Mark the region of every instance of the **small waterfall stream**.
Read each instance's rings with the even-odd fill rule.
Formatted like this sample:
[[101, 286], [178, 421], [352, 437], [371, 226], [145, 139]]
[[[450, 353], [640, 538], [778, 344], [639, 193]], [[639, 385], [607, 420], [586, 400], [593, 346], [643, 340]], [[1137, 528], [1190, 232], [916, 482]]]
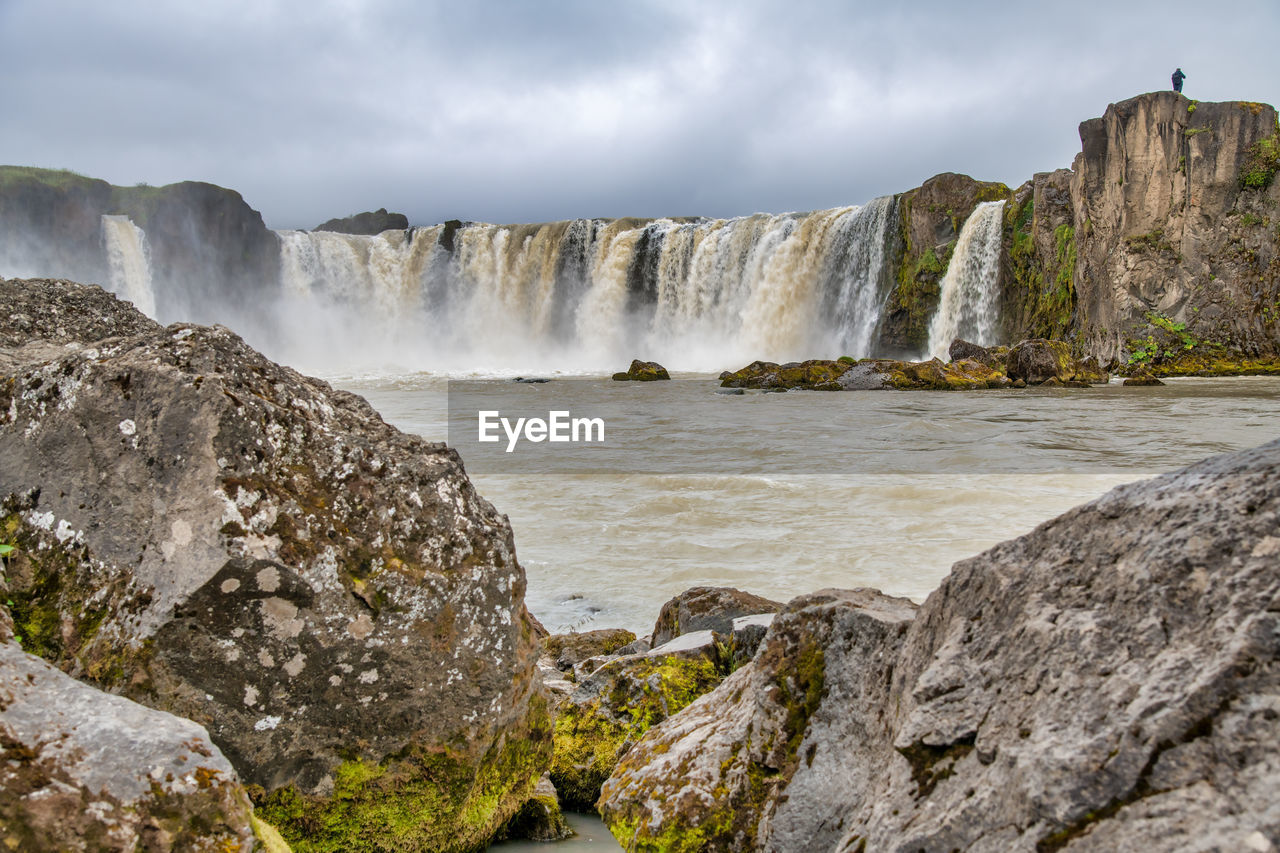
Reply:
[[144, 231], [124, 215], [102, 215], [101, 220], [104, 246], [106, 250], [109, 272], [109, 289], [117, 295], [133, 303], [136, 308], [153, 319], [157, 318], [150, 264], [150, 251]]
[[998, 286], [1004, 201], [981, 202], [969, 216], [962, 229], [941, 285], [940, 303], [931, 323], [927, 355], [947, 360], [950, 343], [957, 337], [985, 346], [994, 345], [998, 318]]

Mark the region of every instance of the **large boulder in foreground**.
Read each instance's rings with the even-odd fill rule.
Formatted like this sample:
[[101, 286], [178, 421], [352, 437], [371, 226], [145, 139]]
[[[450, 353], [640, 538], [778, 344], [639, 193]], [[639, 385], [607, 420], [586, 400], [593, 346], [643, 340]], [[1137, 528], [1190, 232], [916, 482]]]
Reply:
[[604, 785], [600, 807], [614, 834], [630, 849], [781, 850], [1269, 850], [1280, 844], [1280, 817], [1274, 799], [1280, 780], [1280, 441], [1219, 457], [1153, 480], [1127, 485], [957, 566], [912, 618], [910, 605], [866, 592], [802, 597], [777, 617], [757, 658], [713, 692], [647, 733]]
[[0, 643], [0, 843], [8, 850], [199, 851], [254, 850], [252, 808], [233, 768], [198, 724], [99, 691], [79, 682], [9, 641]]
[[[0, 533], [20, 548], [8, 567], [13, 616], [27, 648], [83, 680], [203, 724], [253, 792], [260, 811], [300, 850], [464, 850], [479, 846], [526, 801], [550, 761], [552, 724], [535, 675], [537, 644], [523, 601], [525, 583], [507, 520], [476, 494], [453, 450], [396, 431], [360, 398], [272, 363], [223, 327], [147, 325], [133, 309], [89, 287], [46, 281], [0, 281], [0, 305], [27, 318], [26, 339], [6, 338], [0, 357]], [[63, 317], [43, 310], [53, 300], [75, 315], [97, 317], [76, 341]]]

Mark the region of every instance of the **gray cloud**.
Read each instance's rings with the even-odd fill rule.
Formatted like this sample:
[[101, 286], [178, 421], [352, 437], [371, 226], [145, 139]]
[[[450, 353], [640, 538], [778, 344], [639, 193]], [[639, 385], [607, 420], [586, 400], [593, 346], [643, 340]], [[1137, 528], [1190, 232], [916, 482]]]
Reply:
[[1078, 146], [1076, 124], [1133, 93], [1165, 88], [1175, 64], [1187, 70], [1189, 97], [1276, 101], [1271, 60], [1280, 12], [1273, 0], [1245, 0], [1224, 10], [1189, 2], [1084, 2], [1053, 6], [996, 2], [887, 4], [860, 2], [474, 2], [222, 2], [214, 4], [0, 0], [0, 52], [5, 58], [1, 161], [72, 169], [120, 183], [206, 180], [238, 189], [275, 227], [309, 227], [331, 216], [382, 206], [405, 211], [418, 224], [455, 217], [499, 222], [614, 215], [735, 215], [760, 210], [802, 210], [857, 202], [909, 187], [942, 170], [1016, 183], [1039, 171], [1068, 165]]

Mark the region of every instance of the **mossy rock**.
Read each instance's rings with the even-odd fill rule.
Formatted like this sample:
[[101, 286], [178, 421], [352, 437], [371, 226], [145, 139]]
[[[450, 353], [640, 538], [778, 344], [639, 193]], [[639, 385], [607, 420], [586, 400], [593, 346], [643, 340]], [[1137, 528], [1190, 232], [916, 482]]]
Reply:
[[756, 361], [737, 371], [722, 373], [720, 377], [722, 388], [749, 388], [767, 390], [842, 390], [838, 379], [856, 363], [843, 358], [838, 360], [817, 359], [781, 364], [770, 362]]
[[550, 758], [552, 739], [551, 720], [544, 700], [539, 700], [528, 728], [507, 733], [476, 763], [460, 743], [457, 748], [413, 745], [379, 763], [349, 760], [336, 771], [333, 794], [323, 798], [310, 796], [290, 785], [267, 794], [253, 789], [257, 814], [277, 828], [296, 853], [335, 853], [362, 849], [381, 850], [394, 838], [396, 851], [470, 851], [482, 848], [529, 802]]
[[603, 782], [611, 775], [619, 760], [647, 731], [719, 685], [728, 671], [701, 649], [683, 653], [625, 656], [605, 664], [582, 683], [560, 708], [556, 719], [551, 778], [566, 808], [593, 811]]
[[669, 374], [665, 367], [656, 362], [647, 362], [636, 359], [632, 361], [628, 371], [616, 373], [611, 376], [614, 381], [653, 381], [670, 380]]

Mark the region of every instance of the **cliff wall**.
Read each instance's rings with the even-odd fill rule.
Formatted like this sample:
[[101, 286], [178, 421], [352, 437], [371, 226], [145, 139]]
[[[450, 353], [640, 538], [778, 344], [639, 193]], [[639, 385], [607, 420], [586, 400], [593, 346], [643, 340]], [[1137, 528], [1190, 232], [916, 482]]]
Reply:
[[1079, 307], [1078, 330], [1085, 348], [1103, 358], [1150, 358], [1154, 355], [1145, 343], [1159, 331], [1184, 325], [1181, 346], [1191, 348], [1203, 341], [1243, 355], [1272, 355], [1280, 351], [1280, 330], [1276, 322], [1280, 301], [1280, 232], [1277, 217], [1280, 186], [1273, 181], [1280, 135], [1275, 108], [1251, 102], [1197, 103], [1171, 91], [1146, 94], [1109, 106], [1103, 116], [1080, 124], [1082, 150], [1074, 161], [1070, 185], [1078, 263], [1074, 275]]
[[158, 316], [163, 318], [205, 321], [222, 317], [216, 305], [241, 301], [253, 295], [274, 293], [279, 285], [279, 240], [238, 192], [202, 182], [183, 182], [162, 187], [121, 187], [66, 171], [4, 166], [0, 175], [0, 274], [15, 275], [35, 274], [106, 284], [110, 277], [102, 232], [102, 215], [126, 215], [147, 233]]

